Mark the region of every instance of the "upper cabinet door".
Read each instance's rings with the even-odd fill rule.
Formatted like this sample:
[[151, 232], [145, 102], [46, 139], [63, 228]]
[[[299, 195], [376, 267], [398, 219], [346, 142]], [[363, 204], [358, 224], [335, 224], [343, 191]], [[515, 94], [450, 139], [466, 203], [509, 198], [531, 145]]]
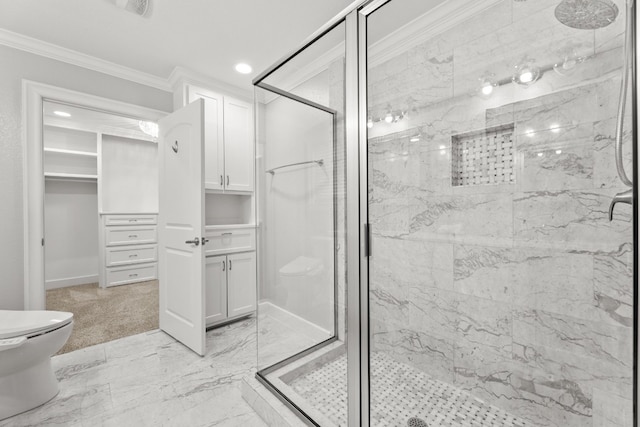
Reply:
[[224, 129], [225, 151], [225, 178], [226, 190], [235, 191], [253, 191], [254, 187], [254, 155], [252, 109], [252, 105], [248, 103], [230, 98], [225, 96], [224, 101]]
[[205, 299], [204, 274], [204, 250], [199, 240], [204, 234], [204, 205], [203, 160], [204, 143], [203, 126], [204, 101], [199, 100], [159, 120], [160, 138], [158, 149], [159, 159], [159, 213], [158, 220], [159, 242], [159, 276], [160, 328], [200, 355], [205, 355]]
[[191, 86], [188, 90], [188, 99], [190, 103], [198, 99], [204, 99], [204, 109], [205, 167], [204, 177], [206, 189], [215, 190], [223, 190], [225, 182], [224, 160], [223, 125], [223, 96], [214, 92]]

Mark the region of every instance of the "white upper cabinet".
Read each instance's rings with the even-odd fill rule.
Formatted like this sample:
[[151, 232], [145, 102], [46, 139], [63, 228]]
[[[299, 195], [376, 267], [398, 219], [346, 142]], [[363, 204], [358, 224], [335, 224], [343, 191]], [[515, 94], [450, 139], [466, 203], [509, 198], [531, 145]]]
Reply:
[[225, 151], [225, 181], [226, 189], [232, 191], [253, 191], [254, 185], [254, 179], [253, 175], [254, 163], [252, 136], [252, 116], [251, 112], [252, 108], [250, 104], [245, 102], [226, 97], [224, 98], [224, 129]]
[[254, 174], [253, 129], [252, 104], [191, 85], [187, 89], [187, 99], [189, 103], [202, 98], [205, 102], [205, 190], [220, 190], [234, 192], [252, 192], [254, 188]]

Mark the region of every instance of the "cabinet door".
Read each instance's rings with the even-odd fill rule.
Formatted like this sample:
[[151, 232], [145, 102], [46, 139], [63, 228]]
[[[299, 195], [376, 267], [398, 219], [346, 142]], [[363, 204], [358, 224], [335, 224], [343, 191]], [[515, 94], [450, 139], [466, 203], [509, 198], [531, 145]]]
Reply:
[[205, 189], [222, 190], [224, 187], [225, 178], [224, 163], [223, 122], [223, 96], [214, 92], [191, 86], [188, 90], [188, 101], [192, 102], [198, 99], [204, 99], [204, 118], [205, 152]]
[[228, 262], [227, 280], [228, 286], [228, 317], [233, 317], [254, 312], [256, 308], [256, 261], [255, 252], [249, 252], [230, 255], [227, 256]]
[[226, 256], [206, 257], [205, 268], [206, 300], [206, 324], [209, 325], [223, 320], [227, 318], [227, 293], [226, 264], [227, 266]]
[[236, 191], [253, 191], [254, 185], [253, 169], [254, 171], [252, 108], [251, 104], [231, 98], [225, 96], [224, 101], [224, 130], [225, 152], [225, 181], [227, 190]]

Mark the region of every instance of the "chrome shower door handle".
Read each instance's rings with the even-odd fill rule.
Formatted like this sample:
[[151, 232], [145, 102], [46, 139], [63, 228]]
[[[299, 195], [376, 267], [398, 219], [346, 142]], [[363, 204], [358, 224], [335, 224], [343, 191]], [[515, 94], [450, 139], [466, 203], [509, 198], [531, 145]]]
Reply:
[[188, 240], [184, 242], [187, 244], [192, 244], [196, 246], [198, 246], [200, 244], [200, 240], [199, 237], [197, 237], [192, 240]]
[[629, 189], [629, 190], [616, 194], [613, 198], [610, 204], [609, 209], [609, 221], [613, 221], [613, 214], [614, 208], [617, 203], [633, 204], [633, 189]]

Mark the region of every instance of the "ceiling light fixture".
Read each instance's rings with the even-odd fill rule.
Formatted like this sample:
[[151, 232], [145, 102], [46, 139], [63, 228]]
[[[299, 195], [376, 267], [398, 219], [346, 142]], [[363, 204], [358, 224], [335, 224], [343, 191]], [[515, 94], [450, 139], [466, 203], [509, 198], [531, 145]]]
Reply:
[[71, 117], [71, 114], [67, 112], [61, 111], [54, 111], [53, 114], [55, 114], [57, 116], [67, 118]]
[[580, 63], [584, 62], [586, 58], [578, 56], [575, 50], [572, 50], [564, 56], [562, 62], [559, 62], [553, 65], [554, 71], [560, 75], [565, 76], [572, 74]]
[[534, 65], [534, 60], [524, 58], [521, 63], [515, 66], [515, 71], [512, 77], [513, 82], [522, 86], [527, 87], [531, 85], [537, 81], [541, 77], [541, 72], [540, 68]]
[[235, 70], [238, 72], [242, 74], [248, 74], [252, 72], [252, 67], [249, 65], [245, 63], [239, 63], [235, 65]]
[[159, 133], [159, 128], [157, 123], [146, 121], [139, 121], [138, 124], [141, 131], [146, 134], [154, 138], [157, 138]]
[[491, 96], [495, 88], [499, 85], [495, 80], [495, 75], [491, 74], [480, 78], [480, 86], [479, 91], [482, 96], [487, 97]]

